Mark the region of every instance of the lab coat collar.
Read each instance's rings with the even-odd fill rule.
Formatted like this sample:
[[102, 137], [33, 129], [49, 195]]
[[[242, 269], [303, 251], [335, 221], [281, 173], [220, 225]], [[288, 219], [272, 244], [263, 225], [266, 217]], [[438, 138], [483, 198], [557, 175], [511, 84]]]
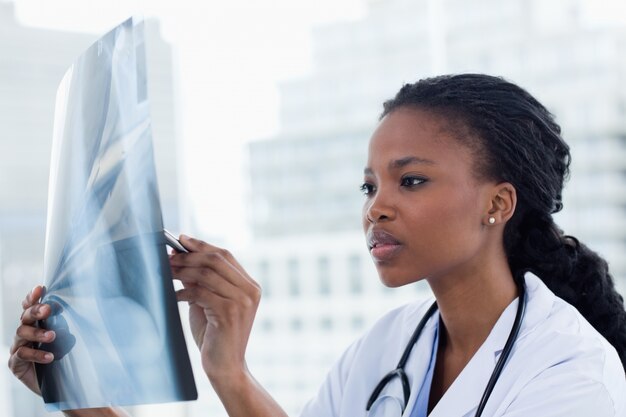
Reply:
[[[486, 340], [446, 392], [428, 417], [443, 417], [472, 415], [479, 403], [499, 356], [502, 351], [513, 325], [519, 300], [517, 297], [502, 313]], [[554, 295], [539, 278], [528, 272], [525, 277], [527, 298], [526, 303], [526, 311], [517, 341], [525, 336], [534, 329], [537, 324], [547, 317], [554, 300]], [[418, 390], [425, 373], [425, 369], [418, 377], [418, 387], [411, 391]], [[432, 330], [431, 339], [428, 346], [432, 346]], [[413, 406], [415, 400], [408, 402]], [[528, 308], [531, 303], [533, 308]], [[421, 361], [427, 363], [426, 359]], [[512, 353], [514, 355], [515, 348]]]

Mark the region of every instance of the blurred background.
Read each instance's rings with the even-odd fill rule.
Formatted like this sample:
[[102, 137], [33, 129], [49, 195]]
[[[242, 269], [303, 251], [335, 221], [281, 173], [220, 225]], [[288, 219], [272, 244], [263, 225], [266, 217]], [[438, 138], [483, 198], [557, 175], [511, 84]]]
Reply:
[[[483, 72], [503, 76], [529, 90], [555, 114], [573, 153], [572, 176], [564, 195], [565, 209], [555, 217], [562, 228], [607, 258], [621, 293], [626, 293], [626, 4], [607, 0], [353, 0], [159, 1], [0, 0], [0, 356], [5, 364], [26, 293], [42, 279], [48, 176], [56, 89], [66, 69], [95, 39], [134, 13], [147, 18], [147, 42], [155, 156], [166, 228], [194, 235], [230, 249], [265, 290], [248, 350], [248, 363], [254, 375], [292, 416], [313, 396], [332, 363], [349, 344], [386, 311], [405, 302], [429, 296], [428, 288], [422, 284], [391, 290], [381, 285], [368, 255], [360, 227], [362, 169], [365, 163], [367, 143], [385, 99], [393, 96], [402, 84], [430, 75], [454, 72]], [[132, 416], [222, 416], [226, 415], [202, 372], [195, 346], [189, 346], [201, 398], [196, 402], [135, 407]], [[0, 371], [0, 416], [28, 417], [46, 415], [40, 400], [16, 382], [6, 367]], [[180, 308], [186, 330], [185, 306]]]

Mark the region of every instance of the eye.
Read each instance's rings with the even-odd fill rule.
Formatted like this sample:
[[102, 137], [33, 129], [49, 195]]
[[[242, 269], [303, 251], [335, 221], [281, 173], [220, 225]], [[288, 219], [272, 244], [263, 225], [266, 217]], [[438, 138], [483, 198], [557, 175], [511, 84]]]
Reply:
[[401, 179], [401, 186], [408, 187], [413, 187], [418, 186], [426, 182], [427, 180], [426, 178], [415, 176], [406, 176]]
[[369, 195], [373, 193], [375, 189], [374, 185], [373, 185], [369, 183], [363, 183], [359, 188], [364, 195]]

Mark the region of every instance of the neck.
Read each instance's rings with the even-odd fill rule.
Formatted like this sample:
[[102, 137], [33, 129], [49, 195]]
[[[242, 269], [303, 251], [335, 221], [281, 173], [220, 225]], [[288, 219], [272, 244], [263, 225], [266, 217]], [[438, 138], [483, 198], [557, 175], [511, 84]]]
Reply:
[[442, 335], [448, 352], [471, 358], [487, 338], [498, 319], [507, 306], [518, 296], [517, 287], [505, 258], [501, 258], [499, 262], [487, 262], [482, 265], [491, 265], [487, 268], [473, 268], [460, 272], [434, 278], [429, 278], [428, 281], [437, 300], [439, 310], [444, 327]]

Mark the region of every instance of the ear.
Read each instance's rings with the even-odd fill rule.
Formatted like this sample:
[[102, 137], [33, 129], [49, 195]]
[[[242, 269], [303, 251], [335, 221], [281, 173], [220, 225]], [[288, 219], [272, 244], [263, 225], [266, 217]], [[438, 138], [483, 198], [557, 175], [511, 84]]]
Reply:
[[[488, 212], [484, 220], [485, 225], [505, 224], [514, 214], [517, 200], [516, 191], [515, 187], [511, 184], [507, 182], [502, 182], [493, 186], [490, 198]], [[488, 219], [494, 218], [495, 222], [491, 223]]]

